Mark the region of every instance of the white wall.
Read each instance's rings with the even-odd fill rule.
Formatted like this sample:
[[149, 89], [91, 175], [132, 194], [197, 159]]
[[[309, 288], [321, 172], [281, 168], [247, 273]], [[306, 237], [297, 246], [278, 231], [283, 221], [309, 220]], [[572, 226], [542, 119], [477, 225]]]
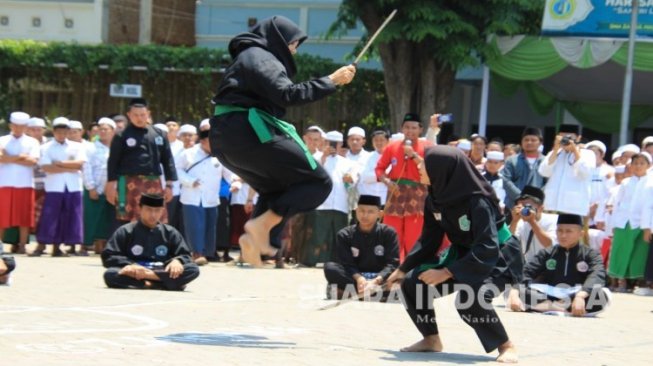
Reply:
[[[0, 39], [30, 39], [42, 41], [52, 41], [75, 42], [89, 44], [102, 42], [102, 0], [97, 0], [89, 2], [47, 1], [18, 1], [0, 0], [0, 20], [6, 16], [9, 21], [8, 25], [0, 25]], [[40, 18], [41, 27], [33, 27], [33, 18]], [[66, 28], [64, 19], [71, 19], [73, 23], [72, 28]]]

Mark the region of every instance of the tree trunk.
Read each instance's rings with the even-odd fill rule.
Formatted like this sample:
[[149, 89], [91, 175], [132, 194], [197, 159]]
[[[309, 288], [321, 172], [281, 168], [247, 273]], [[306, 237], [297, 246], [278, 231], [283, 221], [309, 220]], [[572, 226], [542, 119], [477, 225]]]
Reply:
[[[392, 131], [399, 131], [403, 117], [408, 112], [417, 113], [426, 127], [430, 114], [445, 112], [455, 80], [455, 70], [449, 66], [439, 65], [433, 56], [427, 52], [428, 47], [403, 39], [376, 44], [382, 61], [386, 92], [388, 97], [389, 109], [389, 124]], [[361, 1], [359, 4], [361, 11], [359, 15], [369, 34], [373, 34], [381, 24], [384, 18], [377, 13], [378, 8], [371, 1]]]

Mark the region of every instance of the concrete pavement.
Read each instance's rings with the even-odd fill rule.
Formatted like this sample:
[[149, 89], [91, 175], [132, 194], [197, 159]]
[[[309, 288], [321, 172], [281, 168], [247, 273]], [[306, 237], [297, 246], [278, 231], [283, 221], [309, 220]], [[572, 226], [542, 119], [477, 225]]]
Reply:
[[[329, 302], [324, 300], [325, 284], [321, 269], [253, 269], [216, 264], [203, 267], [200, 277], [189, 285], [186, 292], [172, 292], [106, 289], [102, 280], [103, 269], [99, 257], [37, 258], [17, 256], [17, 267], [11, 287], [0, 286], [0, 365], [134, 365], [340, 365], [455, 364], [492, 364], [496, 354], [486, 355], [472, 330], [459, 319], [451, 296], [435, 301], [445, 354], [407, 354], [398, 352], [399, 348], [420, 339], [400, 304], [349, 303], [327, 311], [316, 310]], [[653, 297], [615, 294], [613, 306], [598, 318], [578, 319], [508, 312], [504, 309], [502, 300], [497, 300], [498, 312], [511, 337], [519, 347], [522, 365], [645, 365], [653, 361]]]

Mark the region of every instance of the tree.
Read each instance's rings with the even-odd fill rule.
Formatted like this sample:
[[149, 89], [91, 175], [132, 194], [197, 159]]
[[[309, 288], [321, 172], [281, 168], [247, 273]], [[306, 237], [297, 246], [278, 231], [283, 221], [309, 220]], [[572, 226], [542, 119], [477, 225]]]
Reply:
[[361, 45], [376, 31], [388, 14], [395, 8], [399, 9], [398, 13], [381, 34], [373, 47], [381, 59], [389, 105], [389, 115], [392, 128], [396, 130], [405, 113], [411, 111], [417, 113], [426, 121], [431, 113], [445, 111], [454, 84], [456, 71], [465, 66], [476, 65], [482, 60], [488, 47], [486, 41], [490, 34], [508, 35], [539, 32], [544, 0], [343, 0], [340, 6], [337, 19], [327, 32], [328, 37], [341, 36], [356, 26], [359, 19], [368, 31], [361, 41]]

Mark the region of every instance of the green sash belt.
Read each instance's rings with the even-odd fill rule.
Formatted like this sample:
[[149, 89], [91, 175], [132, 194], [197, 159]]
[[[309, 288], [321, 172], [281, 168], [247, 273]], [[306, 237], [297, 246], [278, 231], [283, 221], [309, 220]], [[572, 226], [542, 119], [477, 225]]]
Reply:
[[126, 199], [127, 201], [126, 192], [126, 176], [122, 175], [118, 177], [118, 212], [121, 216], [126, 214]]
[[[418, 271], [421, 272], [425, 271], [429, 269], [438, 269], [445, 268], [458, 258], [458, 252], [455, 246], [453, 244], [441, 254], [436, 263], [429, 263], [423, 264], [419, 266]], [[505, 222], [498, 232], [498, 236], [499, 246], [502, 246], [512, 235], [508, 228]]]
[[293, 139], [302, 149], [307, 160], [314, 171], [317, 167], [317, 163], [299, 135], [297, 133], [295, 127], [291, 124], [275, 117], [272, 115], [258, 108], [247, 108], [230, 105], [216, 105], [214, 114], [217, 116], [234, 112], [248, 112], [248, 119], [258, 138], [261, 143], [266, 143], [272, 140], [273, 137], [267, 125], [277, 128], [286, 136]]
[[418, 186], [420, 183], [408, 179], [402, 178], [399, 179], [395, 182], [400, 185], [414, 186]]

